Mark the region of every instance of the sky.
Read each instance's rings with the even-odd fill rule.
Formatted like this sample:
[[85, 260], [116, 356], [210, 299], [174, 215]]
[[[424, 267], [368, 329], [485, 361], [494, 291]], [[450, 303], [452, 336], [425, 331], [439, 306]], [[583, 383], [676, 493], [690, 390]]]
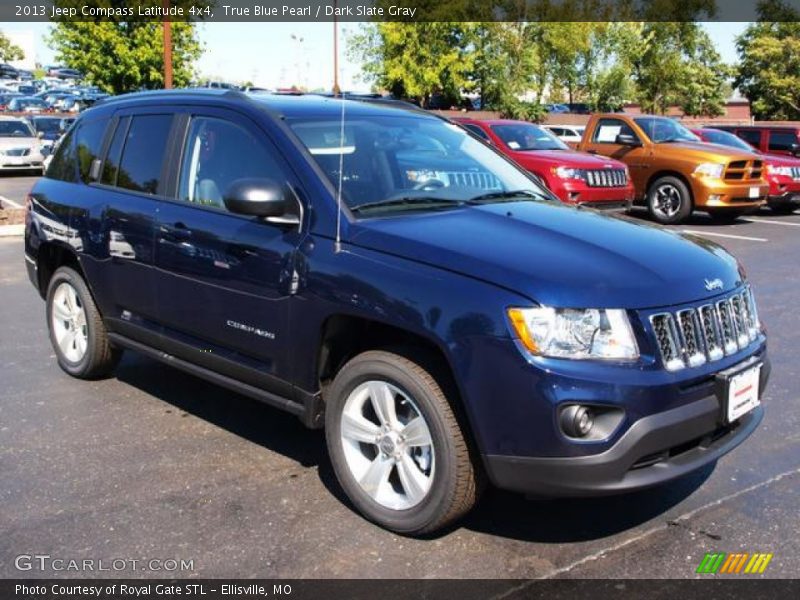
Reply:
[[[333, 81], [333, 24], [313, 22], [281, 23], [243, 23], [213, 22], [199, 25], [199, 37], [206, 49], [197, 64], [198, 72], [205, 77], [236, 82], [251, 81], [256, 85], [269, 88], [285, 87], [296, 84], [312, 89], [331, 89]], [[360, 23], [342, 23], [340, 27], [340, 87], [348, 91], [366, 91], [370, 85], [359, 82], [360, 66], [347, 58], [347, 37], [358, 31]], [[748, 23], [703, 23], [725, 62], [736, 61], [735, 37], [744, 31]], [[51, 25], [44, 23], [0, 23], [0, 31], [33, 35], [36, 48], [36, 61], [42, 64], [51, 64], [55, 62], [54, 54], [43, 41]]]

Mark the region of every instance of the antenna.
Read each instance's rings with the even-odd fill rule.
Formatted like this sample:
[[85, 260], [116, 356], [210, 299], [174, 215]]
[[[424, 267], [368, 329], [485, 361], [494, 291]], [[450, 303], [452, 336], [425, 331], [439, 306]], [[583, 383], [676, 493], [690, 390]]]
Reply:
[[337, 214], [335, 251], [338, 252], [341, 250], [341, 228], [342, 206], [342, 196], [343, 174], [344, 150], [345, 128], [344, 129], [345, 119], [345, 106], [346, 104], [343, 92], [341, 95], [340, 141], [339, 156], [339, 167], [337, 193]]

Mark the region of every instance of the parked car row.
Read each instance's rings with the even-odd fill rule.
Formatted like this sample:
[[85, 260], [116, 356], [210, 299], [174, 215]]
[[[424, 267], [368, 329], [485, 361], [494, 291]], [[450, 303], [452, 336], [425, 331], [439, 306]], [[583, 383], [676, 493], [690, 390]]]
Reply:
[[[795, 157], [800, 147], [800, 129], [789, 127], [726, 127], [689, 130], [674, 119], [658, 116], [612, 113], [591, 115], [587, 126], [556, 125], [540, 126], [518, 121], [459, 118], [453, 119], [489, 144], [495, 146], [538, 178], [563, 202], [602, 208], [644, 204], [654, 220], [665, 225], [683, 222], [695, 209], [705, 211], [717, 220], [733, 220], [766, 204], [777, 213], [790, 213], [800, 205], [800, 160]], [[567, 139], [574, 145], [574, 152], [566, 144]]]

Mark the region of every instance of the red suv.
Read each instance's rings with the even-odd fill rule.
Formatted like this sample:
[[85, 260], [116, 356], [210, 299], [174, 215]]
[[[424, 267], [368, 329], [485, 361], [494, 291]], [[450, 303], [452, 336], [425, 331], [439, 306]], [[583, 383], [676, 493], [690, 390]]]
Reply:
[[[800, 204], [800, 160], [779, 154], [770, 154], [755, 150], [761, 156], [766, 167], [765, 172], [769, 188], [767, 203], [772, 210], [779, 213], [792, 213]], [[744, 140], [730, 132], [714, 128], [692, 129], [697, 136], [706, 142], [742, 149], [753, 152], [753, 148]]]
[[761, 126], [713, 126], [714, 129], [718, 129], [732, 133], [745, 141], [751, 146], [764, 153], [797, 156], [800, 152], [800, 127], [792, 126], [765, 125]]
[[616, 160], [575, 151], [546, 129], [527, 122], [511, 120], [479, 120], [456, 117], [455, 121], [485, 141], [495, 146], [542, 181], [564, 203], [586, 205], [595, 208], [629, 208], [634, 198], [634, 188], [626, 165]]

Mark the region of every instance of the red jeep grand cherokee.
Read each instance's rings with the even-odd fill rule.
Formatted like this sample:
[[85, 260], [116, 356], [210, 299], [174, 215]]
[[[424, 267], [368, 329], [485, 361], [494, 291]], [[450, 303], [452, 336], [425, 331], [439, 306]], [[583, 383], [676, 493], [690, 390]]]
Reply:
[[766, 177], [769, 187], [767, 202], [773, 212], [787, 214], [792, 212], [800, 206], [800, 160], [785, 155], [765, 153], [752, 147], [745, 141], [732, 133], [714, 128], [692, 129], [692, 131], [706, 142], [738, 148], [759, 154], [763, 159], [766, 169]]
[[634, 189], [626, 165], [619, 161], [572, 150], [554, 135], [542, 127], [527, 122], [511, 120], [480, 120], [465, 118], [454, 118], [458, 123], [482, 139], [492, 144], [542, 181], [563, 203], [588, 205], [594, 208], [629, 208], [634, 198]]

